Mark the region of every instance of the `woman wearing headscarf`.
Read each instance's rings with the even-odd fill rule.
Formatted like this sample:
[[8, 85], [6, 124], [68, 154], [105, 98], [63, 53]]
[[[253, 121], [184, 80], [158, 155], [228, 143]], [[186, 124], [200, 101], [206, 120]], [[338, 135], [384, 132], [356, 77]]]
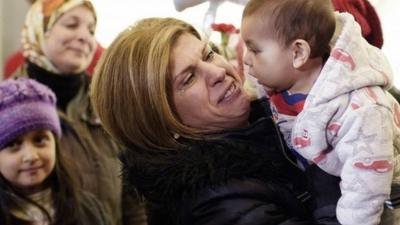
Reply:
[[[3, 75], [3, 79], [6, 79], [13, 75], [21, 65], [25, 63], [25, 59], [23, 55], [23, 52], [22, 48], [20, 48], [10, 54], [5, 58]], [[95, 67], [98, 61], [105, 49], [104, 48], [98, 41], [96, 44], [96, 49], [90, 65], [87, 67], [86, 72], [89, 76], [93, 74], [94, 70]], [[33, 4], [36, 0], [28, 0], [26, 1], [30, 4], [29, 5]]]
[[96, 47], [94, 35], [97, 20], [95, 11], [91, 2], [87, 0], [37, 0], [28, 11], [22, 34], [23, 53], [26, 63], [21, 68], [16, 76], [27, 76], [48, 86], [56, 95], [58, 100], [57, 105], [58, 112], [61, 119], [63, 136], [60, 142], [60, 149], [75, 165], [77, 169], [76, 175], [81, 183], [81, 188], [93, 193], [104, 205], [113, 220], [113, 224], [142, 224], [144, 214], [133, 198], [124, 197], [120, 177], [120, 165], [117, 159], [118, 147], [111, 141], [102, 128], [97, 116], [93, 113], [88, 95], [89, 78], [84, 74], [91, 61]]

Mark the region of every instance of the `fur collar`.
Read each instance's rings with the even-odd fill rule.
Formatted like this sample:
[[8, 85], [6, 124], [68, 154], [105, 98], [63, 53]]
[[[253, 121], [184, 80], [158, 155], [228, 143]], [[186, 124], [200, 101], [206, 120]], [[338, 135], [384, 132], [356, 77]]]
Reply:
[[136, 191], [141, 196], [154, 203], [162, 203], [184, 199], [191, 197], [200, 190], [223, 184], [232, 179], [255, 179], [266, 182], [271, 181], [278, 181], [286, 183], [294, 177], [302, 177], [300, 171], [289, 163], [282, 152], [282, 147], [279, 141], [276, 128], [271, 118], [261, 118], [248, 128], [221, 134], [223, 138], [215, 140], [187, 141], [188, 148], [172, 150], [156, 150], [148, 151], [141, 149], [133, 149], [124, 151], [120, 156], [123, 166], [123, 172], [124, 182], [128, 189]]

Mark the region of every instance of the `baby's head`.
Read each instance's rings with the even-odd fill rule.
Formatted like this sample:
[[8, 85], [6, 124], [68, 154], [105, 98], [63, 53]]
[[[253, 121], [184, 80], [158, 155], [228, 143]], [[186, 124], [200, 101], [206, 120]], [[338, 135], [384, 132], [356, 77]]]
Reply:
[[17, 80], [7, 80], [0, 83], [0, 174], [13, 185], [22, 188], [30, 188], [41, 185], [44, 180], [50, 175], [54, 168], [56, 155], [55, 139], [61, 137], [61, 128], [59, 119], [56, 108], [56, 98], [53, 92], [45, 86], [33, 80], [25, 78], [21, 78]]
[[272, 87], [277, 86], [286, 86], [290, 84], [277, 84], [274, 80], [280, 80], [285, 79], [285, 82], [290, 82], [290, 78], [285, 75], [292, 74], [294, 70], [298, 70], [310, 59], [323, 57], [330, 52], [329, 43], [335, 30], [335, 16], [331, 1], [325, 0], [250, 0], [244, 10], [242, 18], [241, 33], [248, 49], [245, 59], [245, 63], [250, 66], [250, 73], [258, 78], [262, 82], [263, 79], [273, 79], [264, 82]]

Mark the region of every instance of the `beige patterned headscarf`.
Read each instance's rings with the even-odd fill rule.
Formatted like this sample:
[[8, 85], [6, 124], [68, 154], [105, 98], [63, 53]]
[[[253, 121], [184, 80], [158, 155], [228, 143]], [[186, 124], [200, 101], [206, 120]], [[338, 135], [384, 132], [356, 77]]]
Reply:
[[27, 13], [24, 26], [22, 30], [22, 38], [23, 56], [33, 63], [51, 72], [59, 74], [59, 72], [51, 62], [44, 54], [43, 50], [45, 39], [45, 33], [54, 26], [55, 22], [66, 12], [80, 5], [85, 5], [92, 10], [96, 19], [96, 13], [90, 0], [37, 0], [31, 7]]

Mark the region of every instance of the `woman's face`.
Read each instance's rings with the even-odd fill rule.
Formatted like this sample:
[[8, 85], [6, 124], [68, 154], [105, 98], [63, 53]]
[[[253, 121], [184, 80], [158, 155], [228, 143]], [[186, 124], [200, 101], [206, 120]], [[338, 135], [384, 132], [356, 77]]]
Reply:
[[250, 108], [250, 102], [248, 97], [243, 90], [243, 83], [234, 67], [228, 63], [219, 55], [215, 54], [207, 44], [201, 41], [191, 34], [183, 34], [179, 38], [171, 53], [172, 63], [172, 80], [173, 100], [178, 114], [181, 120], [185, 125], [196, 128], [212, 131], [220, 131], [226, 129], [242, 127], [246, 125]]
[[55, 166], [55, 140], [51, 131], [47, 130], [37, 130], [26, 133], [10, 143], [4, 148], [0, 150], [0, 173], [14, 186], [22, 190], [32, 190], [41, 189], [43, 181], [51, 174]]
[[93, 56], [96, 44], [94, 36], [95, 27], [96, 25], [95, 18], [92, 11], [84, 5], [73, 8], [64, 14], [55, 22], [54, 26], [45, 33], [45, 40], [44, 53], [58, 70], [62, 73], [79, 73], [85, 70], [89, 65]]

